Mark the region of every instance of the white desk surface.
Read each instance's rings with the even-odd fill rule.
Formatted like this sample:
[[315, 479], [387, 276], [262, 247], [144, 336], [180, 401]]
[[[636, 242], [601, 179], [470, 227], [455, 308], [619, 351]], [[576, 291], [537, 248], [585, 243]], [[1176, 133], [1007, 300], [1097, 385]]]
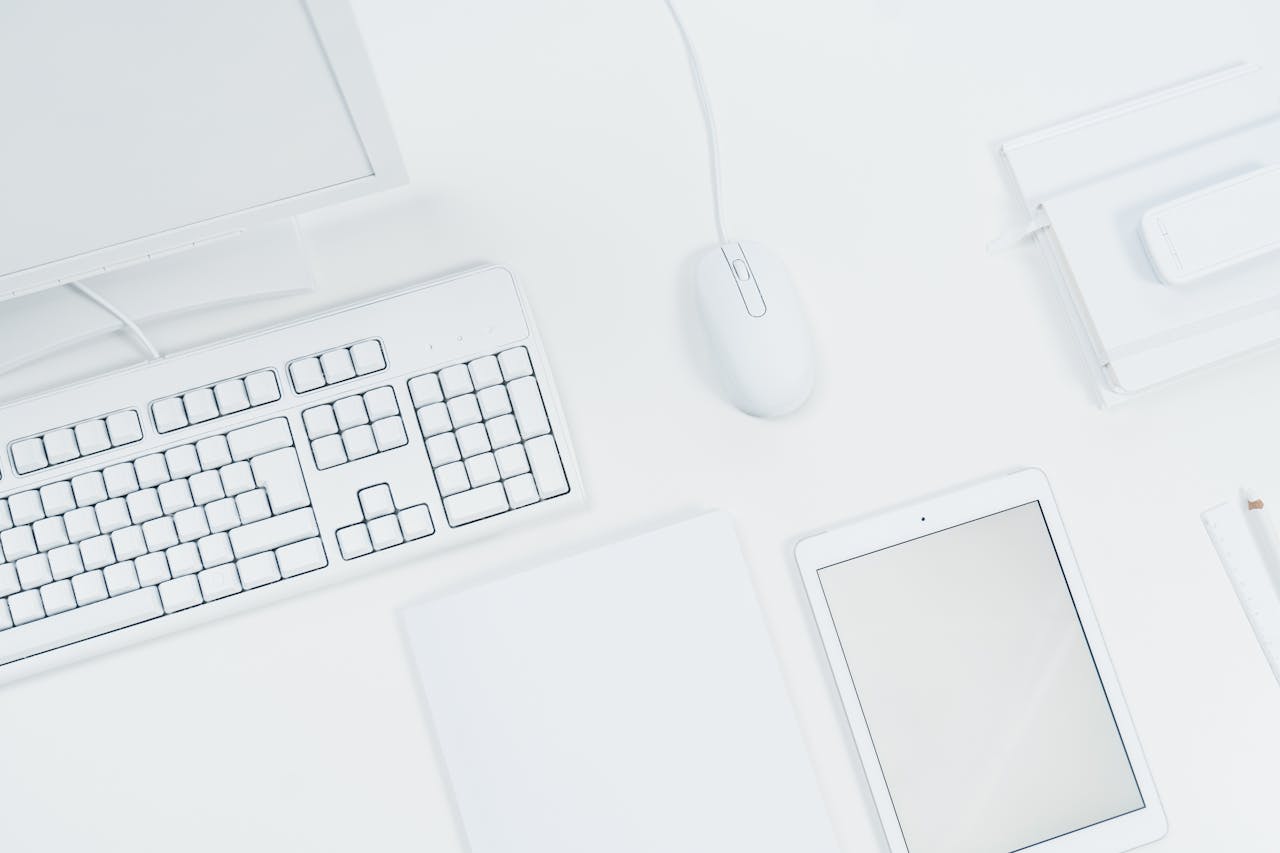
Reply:
[[[1097, 409], [1045, 264], [1032, 248], [988, 257], [983, 244], [1020, 216], [994, 150], [1000, 139], [1241, 59], [1280, 63], [1280, 5], [1264, 0], [1031, 3], [1010, 0], [680, 1], [702, 50], [723, 136], [727, 214], [732, 235], [769, 242], [791, 265], [816, 331], [825, 370], [814, 401], [792, 420], [759, 423], [736, 413], [713, 391], [698, 358], [689, 277], [690, 258], [712, 242], [703, 133], [680, 47], [659, 0], [624, 3], [357, 0], [356, 7], [413, 180], [409, 187], [304, 219], [314, 253], [319, 292], [302, 300], [213, 313], [158, 334], [163, 346], [207, 339], [488, 260], [508, 264], [526, 284], [559, 382], [589, 490], [589, 508], [547, 525], [7, 687], [0, 703], [0, 846], [10, 851], [457, 851], [463, 849], [396, 620], [398, 608], [423, 596], [716, 506], [735, 515], [841, 841], [850, 853], [885, 849], [789, 560], [789, 542], [814, 528], [995, 471], [1032, 463], [1049, 472], [1169, 817], [1170, 833], [1152, 851], [1275, 850], [1276, 767], [1280, 766], [1280, 693], [1197, 517], [1246, 481], [1280, 480], [1280, 352], [1221, 370], [1109, 412]], [[42, 382], [81, 361], [52, 360], [23, 382]], [[99, 354], [117, 360], [130, 350], [115, 342]]]

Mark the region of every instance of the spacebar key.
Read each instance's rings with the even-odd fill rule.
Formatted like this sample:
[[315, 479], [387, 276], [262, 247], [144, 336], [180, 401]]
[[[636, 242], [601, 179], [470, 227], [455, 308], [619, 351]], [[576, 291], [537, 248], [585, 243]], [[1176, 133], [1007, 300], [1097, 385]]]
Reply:
[[148, 587], [96, 603], [87, 605], [0, 632], [0, 665], [8, 664], [21, 659], [149, 620], [164, 614], [159, 594], [155, 587]]

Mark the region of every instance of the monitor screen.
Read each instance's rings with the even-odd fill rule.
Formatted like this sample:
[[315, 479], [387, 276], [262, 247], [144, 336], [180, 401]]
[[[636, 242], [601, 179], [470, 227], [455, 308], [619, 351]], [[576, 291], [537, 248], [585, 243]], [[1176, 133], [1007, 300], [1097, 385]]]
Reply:
[[1009, 853], [1142, 808], [1144, 803], [1039, 503], [1033, 502], [822, 569], [818, 575], [907, 846], [911, 853]]
[[375, 171], [308, 4], [298, 0], [226, 0], [176, 3], [169, 0], [13, 0], [0, 7], [0, 111], [5, 118], [0, 147], [0, 293], [4, 297], [4, 277], [186, 227], [366, 178]]

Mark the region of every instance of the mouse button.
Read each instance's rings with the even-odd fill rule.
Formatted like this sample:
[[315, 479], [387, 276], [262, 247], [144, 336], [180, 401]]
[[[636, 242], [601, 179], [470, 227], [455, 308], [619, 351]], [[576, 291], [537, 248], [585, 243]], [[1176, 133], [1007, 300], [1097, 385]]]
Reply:
[[731, 265], [735, 276], [739, 281], [747, 281], [751, 276], [750, 271], [746, 263], [743, 259], [739, 258], [733, 260]]
[[768, 310], [755, 278], [750, 278], [746, 281], [738, 281], [738, 287], [749, 316], [754, 318], [763, 317]]

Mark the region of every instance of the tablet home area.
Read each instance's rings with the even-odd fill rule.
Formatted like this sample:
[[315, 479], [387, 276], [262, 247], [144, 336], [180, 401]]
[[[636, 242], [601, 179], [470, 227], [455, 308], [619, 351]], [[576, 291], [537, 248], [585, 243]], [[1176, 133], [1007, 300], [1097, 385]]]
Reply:
[[1159, 838], [1165, 833], [1165, 818], [1044, 474], [1027, 470], [919, 502], [806, 539], [797, 546], [797, 560], [891, 850], [896, 853], [1117, 853]]

